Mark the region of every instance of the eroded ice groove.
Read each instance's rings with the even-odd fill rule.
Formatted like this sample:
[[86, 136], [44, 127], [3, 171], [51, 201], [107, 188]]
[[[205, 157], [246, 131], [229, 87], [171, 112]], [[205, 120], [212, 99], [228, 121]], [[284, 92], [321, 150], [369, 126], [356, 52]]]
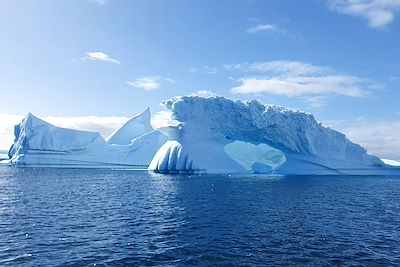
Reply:
[[189, 156], [186, 151], [180, 143], [176, 141], [167, 141], [159, 150], [156, 154], [149, 166], [149, 170], [157, 172], [176, 173], [183, 173], [198, 172], [200, 171], [193, 162], [193, 161]]
[[[61, 128], [50, 124], [30, 114], [27, 115], [20, 124], [15, 126], [15, 141], [9, 151], [10, 163], [16, 166], [38, 167], [42, 166], [63, 167], [107, 167], [118, 168], [128, 166], [147, 168], [154, 155], [161, 146], [166, 142], [168, 138], [160, 132], [148, 127], [142, 123], [149, 122], [149, 110], [134, 117], [126, 123], [115, 132], [116, 142], [122, 144], [108, 144], [99, 133]], [[134, 126], [136, 122], [139, 126], [137, 132]], [[146, 129], [150, 131], [140, 134]]]
[[[163, 172], [173, 172], [177, 170], [175, 163], [189, 157], [197, 169], [205, 170], [209, 173], [244, 173], [248, 172], [265, 173], [298, 174], [356, 174], [366, 171], [370, 174], [384, 170], [386, 165], [377, 157], [367, 154], [366, 149], [352, 142], [343, 134], [318, 123], [311, 114], [278, 106], [265, 105], [256, 100], [246, 101], [237, 101], [219, 97], [182, 96], [170, 99], [162, 103], [166, 110], [170, 112], [173, 123], [164, 132], [174, 141], [167, 142], [156, 154], [148, 170]], [[175, 153], [180, 150], [184, 150], [184, 154]]]

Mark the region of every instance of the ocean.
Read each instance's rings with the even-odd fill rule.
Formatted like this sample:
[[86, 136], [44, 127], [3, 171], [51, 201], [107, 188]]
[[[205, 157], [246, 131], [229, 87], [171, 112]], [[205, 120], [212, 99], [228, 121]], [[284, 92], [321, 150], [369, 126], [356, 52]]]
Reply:
[[165, 175], [126, 170], [13, 168], [0, 166], [0, 266], [309, 266], [389, 266], [400, 265], [400, 176], [284, 176], [250, 175]]

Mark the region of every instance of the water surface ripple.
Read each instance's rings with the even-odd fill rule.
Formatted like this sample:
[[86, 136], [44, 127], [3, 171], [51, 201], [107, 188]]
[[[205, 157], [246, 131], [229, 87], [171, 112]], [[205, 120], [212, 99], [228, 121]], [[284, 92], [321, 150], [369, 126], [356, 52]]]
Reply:
[[0, 167], [0, 266], [197, 266], [371, 266], [400, 266], [400, 177], [368, 176], [296, 176], [282, 177], [260, 176], [177, 176], [151, 174], [129, 171], [62, 169], [16, 169], [8, 167]]

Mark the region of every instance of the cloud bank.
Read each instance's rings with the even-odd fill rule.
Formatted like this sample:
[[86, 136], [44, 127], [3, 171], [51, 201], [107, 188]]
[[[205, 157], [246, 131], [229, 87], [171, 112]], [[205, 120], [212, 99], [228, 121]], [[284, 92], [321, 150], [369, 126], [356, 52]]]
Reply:
[[382, 158], [400, 160], [400, 120], [386, 121], [377, 122], [360, 119], [352, 122], [346, 120], [340, 121], [327, 122], [326, 125], [327, 125], [342, 132], [351, 140], [361, 145], [366, 148], [370, 154], [376, 155]]
[[308, 63], [299, 61], [279, 60], [273, 61], [238, 64], [226, 64], [222, 67], [229, 71], [239, 71], [243, 76], [237, 80], [241, 85], [232, 88], [231, 92], [235, 94], [270, 94], [288, 97], [299, 97], [315, 107], [322, 106], [324, 101], [331, 95], [339, 95], [349, 97], [363, 97], [368, 94], [369, 89], [380, 87], [380, 85], [371, 81], [352, 75], [341, 74], [334, 70], [328, 67], [318, 66]]

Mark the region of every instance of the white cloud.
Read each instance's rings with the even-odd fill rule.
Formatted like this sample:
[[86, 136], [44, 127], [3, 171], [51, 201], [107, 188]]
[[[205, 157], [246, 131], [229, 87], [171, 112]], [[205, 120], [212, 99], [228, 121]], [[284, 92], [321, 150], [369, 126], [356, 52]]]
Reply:
[[216, 74], [217, 72], [217, 68], [215, 67], [206, 66], [202, 66], [200, 67], [193, 67], [189, 69], [189, 72], [196, 73], [212, 74]]
[[210, 97], [212, 97], [218, 95], [212, 91], [208, 90], [199, 90], [199, 91], [191, 93], [190, 95], [193, 96]]
[[314, 107], [322, 107], [326, 101], [326, 96], [333, 94], [351, 97], [364, 97], [368, 92], [364, 89], [371, 89], [378, 85], [356, 76], [338, 74], [330, 68], [318, 66], [298, 61], [279, 60], [275, 61], [226, 65], [223, 66], [228, 70], [236, 70], [260, 74], [259, 76], [243, 77], [237, 80], [242, 84], [231, 89], [231, 93], [242, 94], [261, 94], [266, 93], [290, 97], [301, 97]]
[[332, 76], [310, 77], [300, 77], [283, 77], [261, 78], [244, 78], [239, 80], [242, 84], [231, 89], [232, 92], [238, 94], [258, 94], [267, 93], [290, 97], [297, 97], [307, 95], [318, 95], [335, 94], [353, 97], [361, 97], [365, 95], [365, 93], [359, 86], [360, 81], [357, 77], [351, 76]]
[[131, 82], [128, 81], [127, 84], [133, 87], [143, 89], [147, 91], [152, 91], [158, 89], [159, 89], [160, 85], [156, 80], [149, 77], [143, 77], [141, 78], [137, 78], [135, 81]]
[[253, 34], [261, 32], [270, 33], [278, 33], [282, 32], [278, 27], [271, 24], [258, 24], [256, 25], [251, 27], [246, 30], [247, 33], [249, 34]]
[[335, 120], [331, 122], [326, 122], [326, 124], [346, 134], [347, 137], [354, 142], [359, 144], [366, 148], [370, 154], [376, 155], [382, 158], [400, 160], [400, 120], [375, 122], [377, 121], [369, 121], [361, 118], [352, 122], [344, 120]]
[[242, 64], [224, 64], [223, 67], [224, 68], [227, 70], [231, 71], [234, 70], [240, 70], [242, 68]]
[[92, 52], [87, 52], [85, 57], [82, 57], [81, 60], [85, 60], [100, 61], [108, 62], [116, 64], [120, 64], [120, 61], [117, 60], [110, 57], [106, 53], [98, 51], [94, 51]]
[[143, 89], [147, 91], [151, 91], [159, 89], [161, 85], [160, 82], [165, 81], [170, 83], [174, 83], [176, 82], [172, 79], [166, 77], [158, 76], [145, 76], [132, 81], [127, 81], [126, 83], [131, 86], [136, 88]]
[[57, 126], [61, 127], [81, 130], [92, 131], [100, 132], [103, 136], [106, 136], [129, 119], [128, 117], [119, 117], [115, 116], [107, 117], [89, 116], [75, 117], [60, 117], [48, 116], [43, 118], [46, 121]]
[[330, 8], [341, 13], [354, 16], [361, 17], [367, 20], [368, 25], [372, 28], [383, 28], [394, 20], [396, 12], [400, 10], [400, 0], [339, 0], [330, 0], [329, 3]]
[[[100, 132], [104, 137], [106, 136], [129, 119], [128, 117], [101, 117], [93, 116], [71, 117], [60, 117], [49, 116], [41, 118], [50, 123], [60, 127], [82, 130]], [[19, 124], [25, 116], [20, 115], [4, 114], [0, 114], [1, 127], [0, 128], [0, 149], [5, 150], [9, 149], [14, 139], [14, 125]]]

